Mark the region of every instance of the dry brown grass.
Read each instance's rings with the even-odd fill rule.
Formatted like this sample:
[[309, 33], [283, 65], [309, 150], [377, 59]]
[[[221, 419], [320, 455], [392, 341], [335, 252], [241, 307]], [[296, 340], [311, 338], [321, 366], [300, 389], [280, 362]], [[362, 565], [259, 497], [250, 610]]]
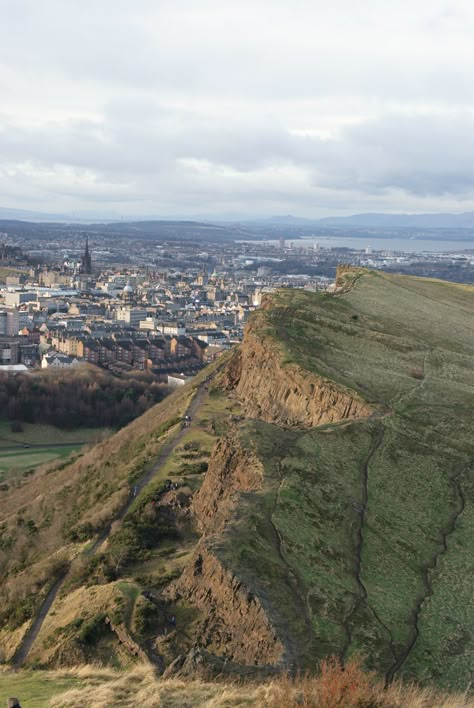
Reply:
[[428, 688], [424, 689], [413, 684], [409, 685], [398, 682], [385, 689], [382, 681], [375, 673], [363, 671], [357, 658], [350, 660], [343, 671], [338, 659], [333, 657], [321, 662], [319, 675], [300, 677], [295, 680], [285, 677], [270, 684], [264, 708], [278, 708], [282, 706], [289, 708], [459, 708], [472, 708], [474, 701], [465, 694], [444, 694]]
[[253, 706], [257, 708], [366, 708], [473, 708], [474, 701], [465, 695], [447, 695], [409, 685], [395, 684], [385, 691], [379, 679], [373, 674], [362, 671], [357, 660], [348, 663], [344, 672], [335, 658], [322, 663], [320, 676], [292, 678], [283, 677], [267, 683], [255, 684], [243, 684], [228, 682], [187, 681], [176, 679], [160, 680], [150, 666], [141, 665], [125, 673], [87, 666], [54, 672], [58, 678], [71, 677], [79, 679], [82, 685], [53, 698], [50, 703], [51, 708], [111, 708], [130, 708], [138, 706], [142, 708], [226, 708], [241, 706]]
[[266, 687], [243, 686], [221, 683], [211, 683], [199, 681], [185, 681], [173, 679], [162, 681], [156, 677], [151, 667], [141, 665], [126, 673], [120, 674], [111, 670], [83, 667], [57, 672], [58, 678], [66, 675], [81, 679], [83, 687], [70, 690], [52, 699], [49, 705], [53, 708], [109, 708], [113, 706], [119, 708], [134, 708], [138, 705], [142, 708], [190, 708], [196, 706], [205, 706], [209, 708], [240, 706], [264, 706]]

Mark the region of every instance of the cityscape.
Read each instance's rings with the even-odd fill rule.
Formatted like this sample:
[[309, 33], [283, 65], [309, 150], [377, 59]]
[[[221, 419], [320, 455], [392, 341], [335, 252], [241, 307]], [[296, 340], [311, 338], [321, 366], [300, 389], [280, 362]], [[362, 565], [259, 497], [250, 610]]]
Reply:
[[474, 250], [468, 240], [464, 250], [453, 252], [448, 244], [443, 251], [404, 252], [393, 250], [389, 238], [383, 251], [364, 245], [371, 237], [359, 237], [357, 247], [322, 244], [324, 236], [313, 235], [304, 230], [280, 227], [271, 230], [233, 227], [220, 230], [207, 241], [200, 226], [182, 222], [171, 236], [158, 222], [145, 239], [126, 231], [109, 235], [104, 229], [55, 225], [51, 232], [31, 223], [25, 233], [24, 222], [8, 222], [0, 236], [0, 370], [15, 372], [32, 368], [67, 367], [85, 363], [99, 365], [117, 375], [134, 369], [148, 370], [164, 381], [177, 386], [242, 339], [243, 329], [251, 312], [260, 306], [265, 295], [279, 288], [302, 288], [312, 292], [333, 290], [337, 264], [348, 263], [363, 267], [470, 283], [474, 273]]

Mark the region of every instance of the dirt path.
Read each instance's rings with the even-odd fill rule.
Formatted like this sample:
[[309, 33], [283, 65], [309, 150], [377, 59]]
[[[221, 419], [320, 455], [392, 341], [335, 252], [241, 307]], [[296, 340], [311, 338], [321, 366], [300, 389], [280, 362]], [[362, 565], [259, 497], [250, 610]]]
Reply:
[[425, 601], [433, 594], [433, 590], [431, 577], [438, 564], [439, 559], [448, 552], [448, 540], [455, 530], [459, 519], [463, 513], [465, 508], [465, 497], [461, 486], [460, 479], [462, 472], [461, 472], [451, 479], [454, 501], [452, 512], [449, 521], [445, 527], [441, 532], [441, 547], [422, 568], [422, 580], [424, 588], [424, 592], [419, 598], [413, 612], [413, 630], [410, 638], [406, 646], [386, 673], [385, 678], [386, 685], [390, 684], [410, 654], [417, 642], [419, 635], [419, 623], [420, 617]]
[[[136, 492], [126, 503], [119, 512], [83, 555], [90, 558], [95, 555], [105, 542], [110, 534], [112, 523], [125, 517], [138, 495], [157, 473], [177, 446], [186, 435], [190, 428], [182, 428], [169, 439], [162, 447], [154, 464], [136, 484]], [[11, 661], [14, 668], [19, 668], [24, 664], [33, 645], [67, 575], [67, 571], [55, 580], [39, 608], [30, 626], [27, 630]], [[193, 419], [196, 413], [202, 404], [207, 394], [207, 382], [203, 382], [197, 389], [185, 413]]]
[[351, 619], [363, 602], [386, 631], [389, 630], [380, 621], [374, 612], [367, 604], [367, 590], [361, 579], [362, 561], [363, 534], [368, 498], [369, 468], [370, 463], [382, 444], [384, 436], [384, 428], [382, 424], [369, 450], [366, 458], [363, 463], [361, 471], [362, 480], [361, 499], [360, 508], [356, 509], [358, 517], [358, 521], [356, 533], [355, 552], [355, 573], [358, 590], [358, 594], [355, 598], [349, 611], [343, 622], [343, 626], [346, 633], [346, 642], [342, 650], [340, 658], [343, 664], [352, 641]]
[[25, 634], [11, 661], [13, 667], [17, 669], [21, 667], [25, 661], [33, 644], [37, 637], [45, 619], [66, 577], [67, 571], [57, 578], [51, 587], [39, 609], [32, 623]]
[[277, 466], [278, 467], [279, 483], [276, 493], [272, 511], [269, 517], [269, 521], [273, 539], [273, 544], [279, 558], [287, 570], [288, 574], [284, 581], [293, 597], [298, 616], [304, 619], [306, 639], [306, 647], [302, 648], [293, 647], [294, 660], [297, 660], [297, 654], [309, 655], [313, 639], [313, 634], [311, 616], [302, 582], [295, 570], [286, 559], [283, 548], [284, 543], [281, 535], [273, 519], [273, 517], [277, 509], [281, 486], [284, 480], [280, 461]]
[[[163, 445], [154, 464], [150, 469], [136, 484], [136, 494], [130, 497], [126, 504], [119, 513], [107, 526], [94, 543], [87, 551], [85, 555], [90, 556], [94, 555], [107, 539], [110, 534], [112, 523], [122, 520], [127, 514], [137, 497], [143, 489], [147, 485], [160, 469], [179, 443], [188, 432], [190, 428], [182, 428]], [[189, 406], [185, 414], [189, 416], [193, 419], [196, 413], [202, 404], [207, 392], [203, 383], [198, 389]]]

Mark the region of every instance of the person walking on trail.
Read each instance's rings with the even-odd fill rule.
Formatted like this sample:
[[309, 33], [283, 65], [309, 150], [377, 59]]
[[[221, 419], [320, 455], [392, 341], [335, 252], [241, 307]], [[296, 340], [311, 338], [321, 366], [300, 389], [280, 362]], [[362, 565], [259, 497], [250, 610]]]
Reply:
[[139, 487], [135, 486], [134, 485], [132, 493], [133, 497], [136, 497], [138, 492], [138, 488]]

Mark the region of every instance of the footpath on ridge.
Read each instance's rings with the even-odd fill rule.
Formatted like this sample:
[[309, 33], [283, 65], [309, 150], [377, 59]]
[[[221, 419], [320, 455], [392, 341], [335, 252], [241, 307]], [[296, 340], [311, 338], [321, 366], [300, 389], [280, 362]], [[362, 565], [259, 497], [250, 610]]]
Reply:
[[[135, 483], [135, 493], [127, 501], [118, 514], [111, 521], [84, 554], [85, 557], [91, 557], [95, 555], [107, 540], [111, 531], [112, 523], [123, 519], [127, 514], [139, 493], [144, 489], [159, 471], [185, 435], [189, 432], [189, 427], [183, 427], [169, 438], [162, 447], [152, 467]], [[23, 666], [49, 612], [68, 574], [68, 569], [54, 581], [11, 660], [12, 666], [17, 669]], [[208, 379], [199, 385], [185, 413], [192, 420], [202, 404], [207, 394]]]

